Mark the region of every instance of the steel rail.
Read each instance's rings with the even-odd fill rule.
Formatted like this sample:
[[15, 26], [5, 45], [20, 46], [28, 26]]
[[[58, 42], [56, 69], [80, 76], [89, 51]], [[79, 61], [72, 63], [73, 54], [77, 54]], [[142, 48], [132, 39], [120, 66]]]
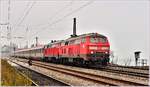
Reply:
[[69, 69], [60, 67], [47, 64], [38, 62], [37, 61], [35, 62], [34, 60], [33, 65], [34, 65], [48, 69], [49, 69], [63, 73], [67, 73], [65, 74], [69, 75], [67, 74], [71, 75], [86, 79], [86, 80], [90, 80], [91, 82], [91, 80], [95, 82], [106, 83], [104, 84], [111, 85], [138, 85], [139, 86], [140, 85], [145, 86], [148, 84], [145, 84], [134, 82], [127, 81], [115, 78], [114, 78], [103, 76], [98, 75], [94, 74], [81, 71]]
[[125, 68], [136, 69], [145, 70], [149, 70], [149, 66], [127, 66], [115, 65], [108, 65], [111, 67], [120, 67]]
[[[59, 69], [61, 70], [59, 70], [57, 69], [56, 71], [60, 71], [60, 73], [62, 69], [68, 71], [72, 72], [79, 73], [81, 74], [82, 72], [82, 76], [84, 74], [85, 75], [89, 75], [89, 78], [91, 76], [95, 76], [95, 78], [99, 77], [97, 78], [103, 78], [103, 80], [105, 79], [104, 78], [108, 80], [105, 82], [106, 81], [98, 81], [102, 83], [102, 82], [108, 85], [108, 84], [111, 85], [119, 85], [117, 84], [121, 82], [126, 84], [127, 86], [127, 84], [132, 85], [138, 85], [147, 86], [148, 84], [139, 83], [132, 81], [134, 82], [130, 81], [132, 82], [128, 81], [123, 81], [119, 79], [107, 77], [98, 75], [92, 75], [94, 74], [84, 72], [73, 70], [68, 69], [54, 66], [52, 66], [48, 63], [45, 63], [37, 61], [33, 61], [33, 65], [34, 65], [48, 69], [51, 69], [53, 67], [52, 71], [53, 70], [57, 68], [60, 68]], [[112, 81], [109, 80], [113, 80], [116, 81], [116, 80], [119, 82], [115, 83], [114, 82], [110, 84], [111, 83], [107, 83]], [[25, 60], [26, 61], [18, 60], [22, 62], [28, 62]], [[78, 77], [82, 78], [86, 78], [84, 77], [78, 76]], [[86, 79], [88, 79], [87, 76]], [[63, 73], [65, 73], [64, 71]], [[68, 72], [67, 74], [69, 74]], [[126, 74], [125, 72], [124, 74]], [[89, 80], [91, 80], [90, 78]]]
[[129, 70], [126, 68], [119, 69], [116, 67], [117, 68], [112, 68], [108, 66], [109, 67], [91, 67], [97, 69], [104, 71], [116, 73], [125, 74], [129, 75], [134, 76], [145, 78], [149, 78], [149, 72], [148, 71], [146, 72], [141, 72], [134, 70]]
[[[82, 68], [87, 68], [99, 70], [109, 72], [123, 74], [133, 76], [144, 78], [149, 78], [149, 73], [146, 69], [147, 73], [146, 71], [145, 73], [134, 70], [127, 70], [127, 68], [124, 68], [121, 67], [119, 70], [117, 65], [116, 67], [114, 66], [109, 66], [105, 67], [99, 66], [101, 67], [97, 66], [99, 67], [95, 66], [90, 66], [88, 67], [84, 67]], [[129, 69], [134, 69], [132, 68], [128, 68]], [[22, 61], [22, 62], [24, 61], [20, 60], [18, 61]], [[26, 59], [25, 60], [26, 62]], [[143, 70], [142, 69], [142, 71], [143, 71]]]

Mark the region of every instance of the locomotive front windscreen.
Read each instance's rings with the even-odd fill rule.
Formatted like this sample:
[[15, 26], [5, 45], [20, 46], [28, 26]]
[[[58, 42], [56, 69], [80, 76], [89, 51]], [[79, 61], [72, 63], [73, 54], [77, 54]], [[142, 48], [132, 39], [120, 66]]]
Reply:
[[106, 43], [107, 42], [107, 38], [103, 36], [91, 36], [90, 38], [90, 42], [93, 43], [99, 43], [97, 42]]

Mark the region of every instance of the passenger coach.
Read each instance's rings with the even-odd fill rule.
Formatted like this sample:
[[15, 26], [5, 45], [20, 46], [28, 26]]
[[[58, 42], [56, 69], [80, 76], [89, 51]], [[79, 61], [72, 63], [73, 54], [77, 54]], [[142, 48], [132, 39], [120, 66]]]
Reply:
[[14, 56], [16, 57], [23, 58], [27, 58], [28, 59], [29, 58], [37, 60], [41, 60], [42, 57], [43, 59], [43, 46], [39, 46], [41, 47], [36, 47], [23, 49], [17, 50], [14, 52]]

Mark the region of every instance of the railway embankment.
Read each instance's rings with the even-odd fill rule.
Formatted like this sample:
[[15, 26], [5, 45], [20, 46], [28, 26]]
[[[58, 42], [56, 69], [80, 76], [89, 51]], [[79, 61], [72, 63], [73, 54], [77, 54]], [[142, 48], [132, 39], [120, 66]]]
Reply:
[[33, 84], [31, 81], [20, 73], [7, 62], [6, 60], [2, 59], [1, 60], [1, 86], [32, 86]]
[[[5, 61], [10, 68], [13, 68], [16, 72], [14, 73], [16, 73], [20, 72], [18, 73], [24, 76], [22, 77], [25, 77], [32, 83], [28, 85], [27, 84], [15, 85], [17, 84], [5, 85], [5, 84], [1, 86], [68, 86], [68, 84], [63, 83], [54, 79], [39, 73], [29, 69], [21, 66], [15, 63], [8, 61], [8, 57], [7, 59], [6, 57], [7, 60], [3, 60], [1, 61]], [[5, 82], [9, 82], [15, 80], [13, 79], [8, 79], [10, 80], [6, 79], [5, 80]], [[16, 74], [12, 73], [11, 74], [16, 77]], [[25, 79], [19, 79], [21, 81]], [[28, 65], [26, 65], [29, 67], [32, 67]], [[8, 76], [11, 78], [13, 77]], [[5, 66], [4, 68], [6, 68]], [[5, 70], [4, 72], [6, 72]], [[10, 73], [9, 71], [8, 73]], [[4, 79], [5, 77], [6, 77], [5, 75]], [[20, 83], [19, 81], [18, 83]]]
[[37, 84], [39, 85], [37, 86], [69, 86], [56, 80], [46, 76], [37, 72], [36, 72], [24, 67], [22, 67], [18, 65], [16, 68], [15, 66], [15, 68], [30, 78]]

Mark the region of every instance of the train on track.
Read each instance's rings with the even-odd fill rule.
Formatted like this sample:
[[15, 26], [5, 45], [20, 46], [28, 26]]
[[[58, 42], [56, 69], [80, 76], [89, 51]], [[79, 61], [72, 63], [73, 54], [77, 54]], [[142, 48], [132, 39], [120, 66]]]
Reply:
[[30, 48], [26, 49], [16, 50], [12, 55], [12, 56], [22, 58], [29, 58], [34, 60], [45, 61], [59, 63], [64, 63], [62, 64], [68, 63], [72, 63], [77, 65], [80, 64], [95, 64], [106, 65], [109, 63], [109, 59], [110, 45], [108, 40], [106, 36], [96, 33], [91, 33], [79, 35], [76, 35], [76, 20], [74, 17], [73, 31], [73, 35], [71, 35], [71, 37], [65, 40], [53, 41], [43, 46]]

